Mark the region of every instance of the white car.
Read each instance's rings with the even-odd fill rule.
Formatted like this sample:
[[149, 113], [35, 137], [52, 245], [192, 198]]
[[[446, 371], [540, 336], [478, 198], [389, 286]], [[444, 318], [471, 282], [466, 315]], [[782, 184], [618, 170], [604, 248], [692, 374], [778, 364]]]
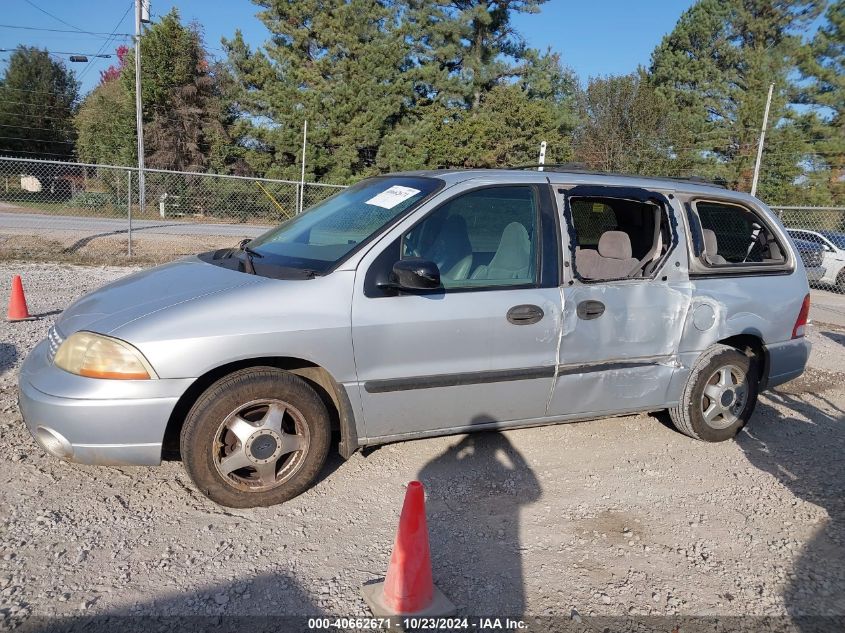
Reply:
[[822, 264], [826, 270], [819, 282], [835, 286], [839, 292], [845, 292], [845, 233], [826, 230], [815, 230], [787, 228], [789, 234], [795, 239], [811, 241], [821, 245], [824, 250]]

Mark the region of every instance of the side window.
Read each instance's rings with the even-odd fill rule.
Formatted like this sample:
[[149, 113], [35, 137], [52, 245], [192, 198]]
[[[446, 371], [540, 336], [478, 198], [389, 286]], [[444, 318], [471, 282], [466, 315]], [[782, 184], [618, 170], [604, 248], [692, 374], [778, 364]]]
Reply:
[[568, 199], [575, 248], [574, 253], [575, 272], [582, 281], [592, 281], [650, 277], [668, 250], [671, 238], [666, 214], [659, 203], [608, 197], [574, 196]]
[[538, 204], [535, 188], [529, 186], [503, 186], [477, 190], [456, 197], [437, 209], [402, 237], [401, 258], [419, 257], [433, 261], [440, 270], [442, 283], [445, 288], [482, 288], [533, 284], [537, 282]]
[[695, 208], [701, 224], [704, 249], [701, 259], [709, 266], [719, 266], [761, 264], [781, 264], [785, 261], [784, 250], [764, 222], [751, 210], [739, 205], [724, 202], [708, 201], [695, 201]]

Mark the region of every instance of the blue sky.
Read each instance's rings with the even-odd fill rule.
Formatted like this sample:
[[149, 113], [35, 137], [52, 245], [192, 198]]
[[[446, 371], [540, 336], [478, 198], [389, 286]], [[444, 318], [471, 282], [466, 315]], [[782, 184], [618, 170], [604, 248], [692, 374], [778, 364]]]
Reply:
[[[543, 49], [549, 47], [560, 54], [565, 64], [574, 69], [582, 80], [597, 75], [627, 73], [648, 62], [651, 52], [694, 0], [549, 0], [539, 14], [517, 15], [514, 26], [524, 35], [530, 46]], [[86, 31], [130, 33], [134, 30], [133, 10], [126, 11], [134, 3], [128, 0], [31, 0], [1, 0], [0, 24], [71, 30], [75, 27]], [[175, 4], [185, 21], [195, 21], [202, 25], [210, 52], [221, 57], [220, 37], [232, 35], [236, 28], [240, 28], [248, 42], [256, 46], [267, 39], [267, 31], [255, 16], [256, 7], [248, 0], [152, 0], [152, 16], [166, 14]], [[118, 43], [132, 44], [126, 37], [111, 42], [104, 36], [0, 28], [0, 49], [13, 48], [19, 44], [35, 45], [53, 51], [80, 53], [113, 53]], [[89, 64], [71, 64], [81, 77], [83, 92], [98, 84], [100, 72], [115, 60], [95, 59]], [[10, 54], [0, 52], [0, 65]], [[58, 20], [38, 10], [36, 6], [54, 15]]]

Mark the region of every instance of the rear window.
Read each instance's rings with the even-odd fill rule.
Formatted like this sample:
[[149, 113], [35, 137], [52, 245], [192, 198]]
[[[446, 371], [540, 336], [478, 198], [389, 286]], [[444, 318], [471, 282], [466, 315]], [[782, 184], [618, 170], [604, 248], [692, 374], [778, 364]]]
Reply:
[[767, 225], [756, 213], [745, 207], [736, 204], [714, 201], [696, 201], [695, 208], [702, 227], [703, 249], [702, 259], [708, 266], [721, 266], [763, 264], [779, 264], [785, 261], [785, 252]]
[[619, 226], [616, 213], [610, 205], [604, 202], [587, 198], [572, 198], [570, 202], [573, 222], [577, 235], [579, 247], [597, 247], [601, 235], [607, 231], [616, 230]]

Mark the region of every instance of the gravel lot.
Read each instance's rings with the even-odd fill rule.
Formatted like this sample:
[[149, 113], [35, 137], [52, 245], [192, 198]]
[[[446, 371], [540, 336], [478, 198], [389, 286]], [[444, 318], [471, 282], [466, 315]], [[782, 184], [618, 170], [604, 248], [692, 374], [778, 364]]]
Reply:
[[[308, 492], [284, 506], [255, 510], [228, 510], [214, 505], [196, 491], [177, 461], [153, 469], [76, 466], [46, 456], [27, 435], [16, 406], [16, 370], [26, 353], [42, 338], [59, 311], [80, 294], [128, 273], [131, 268], [1, 263], [2, 301], [6, 301], [11, 274], [22, 273], [34, 322], [0, 323], [0, 621], [6, 625], [37, 616], [93, 614], [302, 614], [367, 615], [359, 586], [385, 572], [406, 482], [419, 477], [426, 484], [435, 581], [465, 615], [605, 615], [845, 615], [845, 372], [841, 374], [845, 327], [829, 325], [814, 327], [812, 369], [800, 379], [762, 397], [750, 426], [733, 442], [711, 445], [687, 439], [653, 417], [642, 415], [542, 428], [424, 440], [387, 446], [347, 461], [331, 457], [321, 481]], [[833, 314], [841, 297], [831, 299]]]

